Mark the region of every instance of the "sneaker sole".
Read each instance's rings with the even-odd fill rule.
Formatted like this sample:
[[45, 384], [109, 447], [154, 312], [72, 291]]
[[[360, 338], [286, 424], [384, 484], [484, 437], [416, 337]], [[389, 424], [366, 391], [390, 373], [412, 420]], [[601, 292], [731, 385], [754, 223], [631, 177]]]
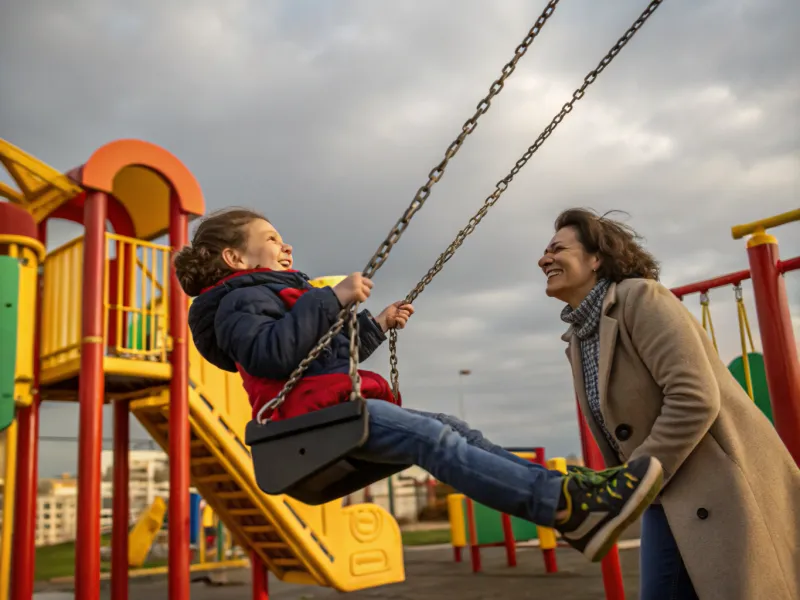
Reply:
[[657, 496], [663, 484], [663, 470], [660, 462], [653, 457], [648, 469], [644, 476], [640, 485], [618, 515], [606, 523], [593, 537], [582, 553], [593, 562], [599, 562], [609, 552], [622, 532], [638, 518]]

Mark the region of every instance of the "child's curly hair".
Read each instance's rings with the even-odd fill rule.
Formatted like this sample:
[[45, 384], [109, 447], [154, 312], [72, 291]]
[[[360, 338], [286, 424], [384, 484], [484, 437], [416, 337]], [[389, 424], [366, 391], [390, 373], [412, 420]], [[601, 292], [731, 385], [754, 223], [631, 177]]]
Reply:
[[643, 238], [630, 227], [620, 222], [606, 217], [609, 213], [599, 216], [592, 210], [581, 208], [572, 208], [562, 212], [555, 221], [555, 230], [557, 231], [565, 227], [573, 227], [580, 242], [589, 253], [598, 254], [601, 259], [601, 265], [597, 271], [598, 278], [605, 278], [616, 283], [629, 278], [643, 278], [659, 281], [659, 264], [651, 254], [638, 243]]
[[220, 280], [234, 272], [224, 261], [222, 254], [225, 249], [230, 248], [243, 250], [247, 242], [246, 225], [257, 219], [268, 221], [263, 215], [252, 210], [241, 208], [229, 208], [212, 213], [203, 219], [195, 232], [190, 246], [184, 247], [175, 254], [174, 263], [178, 280], [185, 293], [191, 297], [197, 296], [205, 289], [215, 284]]

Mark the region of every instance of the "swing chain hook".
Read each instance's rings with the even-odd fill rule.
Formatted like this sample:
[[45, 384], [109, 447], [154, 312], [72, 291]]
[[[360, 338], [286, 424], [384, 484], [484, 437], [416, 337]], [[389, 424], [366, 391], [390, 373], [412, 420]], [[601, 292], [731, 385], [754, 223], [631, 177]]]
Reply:
[[743, 294], [742, 290], [741, 283], [737, 283], [733, 285], [734, 289], [735, 300], [738, 302], [742, 302], [743, 300]]

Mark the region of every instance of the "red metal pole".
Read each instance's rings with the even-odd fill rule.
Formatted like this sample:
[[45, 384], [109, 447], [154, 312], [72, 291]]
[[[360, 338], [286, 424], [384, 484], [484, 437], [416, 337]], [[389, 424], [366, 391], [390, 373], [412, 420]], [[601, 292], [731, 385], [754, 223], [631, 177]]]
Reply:
[[268, 587], [268, 572], [260, 558], [254, 551], [251, 555], [252, 583], [252, 596], [253, 600], [269, 600]]
[[[625, 600], [625, 595], [618, 550], [616, 544], [602, 561], [601, 566], [605, 591], [607, 600]], [[602, 454], [589, 429], [576, 398], [580, 434], [585, 466], [597, 470], [606, 468]]]
[[[188, 300], [180, 287], [173, 262], [170, 261], [169, 296], [169, 325], [172, 342], [171, 362], [169, 442], [170, 466], [170, 491], [168, 509], [169, 554], [168, 559], [168, 599], [173, 600], [188, 600], [190, 596], [190, 522], [189, 489], [190, 483], [189, 450], [190, 437], [188, 399], [188, 348], [187, 344], [188, 326]], [[177, 196], [173, 191], [170, 201], [169, 243], [174, 252], [186, 246], [188, 239], [188, 217], [182, 210]]]
[[[112, 598], [116, 600], [128, 600], [128, 554], [129, 550], [128, 539], [129, 505], [129, 414], [127, 401], [118, 401], [113, 404], [114, 428], [114, 466], [112, 524], [111, 578]], [[117, 333], [122, 336], [122, 331]]]
[[767, 381], [775, 428], [797, 464], [800, 465], [800, 366], [784, 281], [779, 270], [779, 250], [776, 238], [766, 233], [755, 233], [748, 242], [748, 253]]
[[514, 568], [517, 564], [516, 549], [516, 543], [510, 517], [507, 513], [501, 513], [501, 520], [507, 559], [507, 565]]
[[477, 538], [477, 531], [475, 519], [473, 501], [469, 498], [465, 498], [468, 528], [470, 539], [469, 541], [470, 545], [472, 568], [473, 573], [481, 572], [481, 562], [480, 549]]
[[[34, 360], [32, 393], [33, 397], [31, 406], [18, 412], [17, 483], [13, 521], [15, 534], [12, 541], [13, 555], [11, 594], [12, 600], [31, 600], [33, 594], [35, 570], [35, 531], [38, 485], [38, 463], [39, 411], [41, 400], [39, 386], [41, 361], [40, 356], [40, 334], [42, 311], [42, 277], [38, 276], [38, 283], [34, 338]], [[47, 222], [43, 221], [38, 228], [38, 237], [40, 242], [46, 245], [47, 233]]]
[[458, 563], [462, 562], [462, 551], [461, 553], [462, 548], [457, 546], [453, 546], [454, 554], [454, 560], [457, 564]]
[[[38, 391], [34, 391], [32, 405], [18, 412], [18, 455], [17, 459], [18, 481], [15, 500], [13, 545], [12, 600], [31, 600], [33, 595], [35, 558], [35, 519], [31, 516], [36, 514], [37, 457], [39, 397]], [[34, 370], [38, 371], [38, 359]]]
[[79, 436], [77, 525], [75, 565], [75, 597], [84, 600], [99, 600], [100, 588], [100, 543], [102, 416], [104, 393], [103, 357], [104, 353], [104, 321], [103, 306], [106, 216], [107, 218], [107, 195], [102, 192], [89, 192], [86, 197], [84, 208], [84, 236], [81, 358], [79, 382]]

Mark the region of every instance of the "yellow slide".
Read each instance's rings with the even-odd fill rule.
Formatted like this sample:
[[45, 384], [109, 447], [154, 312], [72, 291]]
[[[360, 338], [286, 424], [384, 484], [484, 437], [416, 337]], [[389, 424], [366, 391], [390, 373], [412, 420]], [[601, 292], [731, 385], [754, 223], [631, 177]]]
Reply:
[[[344, 592], [404, 581], [405, 577], [401, 538], [398, 524], [388, 512], [373, 503], [343, 507], [340, 500], [320, 506], [309, 506], [284, 496], [269, 496], [260, 491], [255, 481], [249, 449], [244, 443], [244, 432], [251, 410], [238, 374], [222, 372], [201, 358], [194, 345], [190, 343], [190, 378], [189, 401], [191, 481], [242, 547], [256, 552], [275, 576], [286, 582], [325, 586]], [[131, 410], [160, 446], [168, 452], [170, 401], [168, 388], [154, 391], [154, 396], [131, 402]]]
[[163, 525], [167, 507], [162, 497], [157, 497], [148, 509], [141, 514], [136, 524], [129, 534], [128, 539], [129, 554], [128, 563], [129, 567], [142, 567], [155, 539]]

